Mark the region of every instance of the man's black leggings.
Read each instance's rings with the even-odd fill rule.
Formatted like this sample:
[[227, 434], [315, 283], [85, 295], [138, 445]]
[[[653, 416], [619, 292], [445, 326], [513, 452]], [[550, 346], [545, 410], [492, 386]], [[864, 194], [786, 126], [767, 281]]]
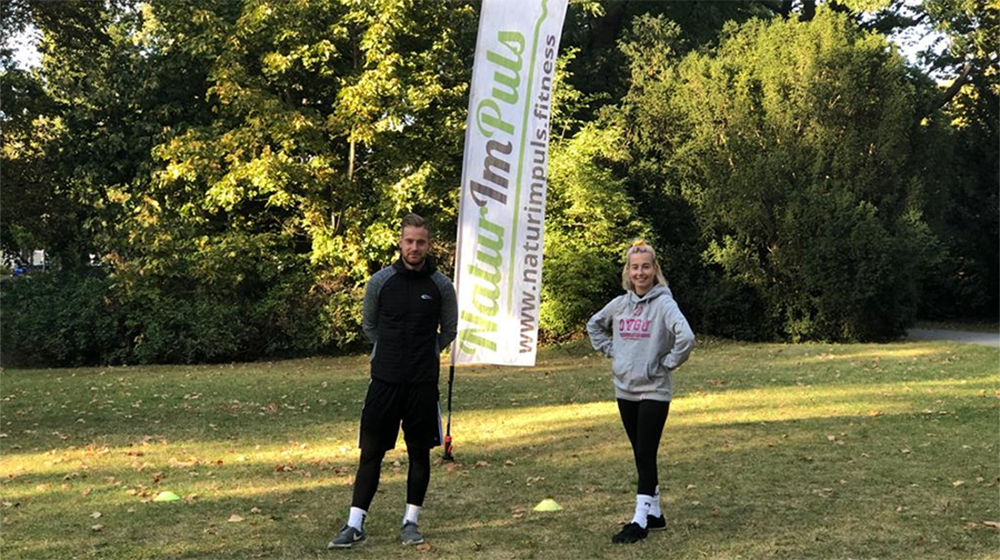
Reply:
[[[354, 487], [352, 506], [368, 511], [378, 487], [380, 476], [381, 466], [386, 450], [377, 448], [370, 448], [362, 447], [360, 463], [357, 474]], [[423, 446], [407, 446], [409, 461], [407, 484], [407, 504], [422, 506], [429, 484], [431, 467], [430, 462], [430, 449]]]
[[664, 426], [669, 412], [669, 402], [652, 400], [633, 401], [618, 399], [617, 402], [622, 421], [631, 444], [638, 473], [638, 487], [637, 494], [653, 496], [659, 483], [657, 468], [657, 453]]

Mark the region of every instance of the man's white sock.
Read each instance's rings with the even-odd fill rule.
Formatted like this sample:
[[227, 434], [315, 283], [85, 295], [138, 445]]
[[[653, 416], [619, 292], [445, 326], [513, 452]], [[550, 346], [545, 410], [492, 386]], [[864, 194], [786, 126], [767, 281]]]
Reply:
[[356, 507], [351, 507], [347, 524], [348, 525], [358, 530], [363, 530], [363, 524], [367, 515], [367, 511]]
[[636, 499], [636, 507], [634, 516], [632, 522], [637, 523], [640, 527], [645, 528], [647, 527], [647, 517], [649, 514], [653, 501], [653, 496], [637, 494]]
[[655, 489], [655, 495], [654, 493], [652, 504], [650, 508], [649, 515], [655, 518], [659, 518], [662, 514], [660, 500], [661, 502], [660, 489], [658, 484]]
[[417, 525], [418, 521], [419, 515], [423, 507], [411, 504], [407, 504], [403, 522], [404, 526], [407, 522], [411, 522]]

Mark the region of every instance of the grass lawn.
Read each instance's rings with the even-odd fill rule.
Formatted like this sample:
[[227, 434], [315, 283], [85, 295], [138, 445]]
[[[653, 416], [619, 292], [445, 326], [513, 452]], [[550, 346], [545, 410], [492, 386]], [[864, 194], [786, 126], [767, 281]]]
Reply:
[[[401, 445], [388, 455], [367, 527], [369, 540], [355, 550], [326, 551], [325, 545], [346, 518], [358, 453], [354, 445], [367, 379], [366, 357], [230, 365], [3, 371], [0, 393], [0, 552], [5, 560], [28, 558], [588, 558], [784, 558], [975, 559], [1000, 558], [1000, 355], [998, 349], [938, 342], [873, 345], [753, 345], [704, 339], [679, 374], [659, 460], [668, 530], [632, 546], [610, 545], [609, 538], [632, 514], [636, 475], [613, 398], [609, 363], [580, 343], [543, 349], [536, 368], [460, 367], [455, 388], [455, 464], [436, 461], [421, 523], [429, 542], [419, 549], [402, 546], [397, 540], [405, 493], [406, 457]], [[532, 506], [550, 496], [565, 508], [557, 513], [534, 513]], [[177, 502], [156, 502], [151, 499], [166, 489], [183, 497]]]

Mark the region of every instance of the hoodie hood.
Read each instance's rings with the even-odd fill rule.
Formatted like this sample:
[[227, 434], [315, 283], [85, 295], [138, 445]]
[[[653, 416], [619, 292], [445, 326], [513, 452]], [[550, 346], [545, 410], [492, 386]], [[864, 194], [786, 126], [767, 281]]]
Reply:
[[666, 295], [672, 298], [672, 294], [669, 288], [664, 285], [657, 284], [650, 289], [647, 293], [642, 296], [640, 296], [633, 291], [627, 291], [627, 298], [629, 303], [633, 305], [649, 302], [661, 296]]

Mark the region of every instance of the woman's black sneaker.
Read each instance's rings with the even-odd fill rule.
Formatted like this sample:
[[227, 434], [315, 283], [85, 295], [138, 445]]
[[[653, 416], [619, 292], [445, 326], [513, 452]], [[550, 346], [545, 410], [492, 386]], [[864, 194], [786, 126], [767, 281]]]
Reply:
[[647, 529], [640, 526], [636, 522], [632, 522], [625, 525], [619, 533], [612, 537], [612, 542], [618, 544], [631, 544], [647, 537], [648, 533]]
[[652, 515], [647, 516], [647, 531], [658, 531], [665, 530], [667, 526], [667, 522], [665, 516], [661, 515], [657, 517], [650, 516]]

